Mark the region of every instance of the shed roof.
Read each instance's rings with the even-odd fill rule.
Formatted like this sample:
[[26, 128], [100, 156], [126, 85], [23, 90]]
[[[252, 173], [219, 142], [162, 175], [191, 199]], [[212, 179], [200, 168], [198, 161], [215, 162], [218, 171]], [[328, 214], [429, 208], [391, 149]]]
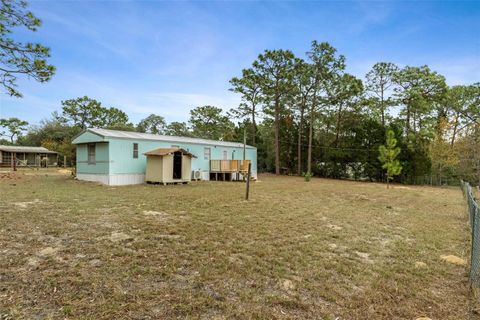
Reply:
[[55, 154], [58, 152], [52, 151], [51, 151], [43, 147], [20, 146], [10, 146], [0, 145], [0, 151], [10, 152], [23, 153], [44, 153]]
[[144, 155], [151, 156], [163, 156], [172, 154], [176, 152], [182, 152], [182, 154], [192, 157], [196, 157], [195, 158], [197, 157], [195, 156], [189, 152], [181, 148], [158, 148], [144, 153]]
[[[243, 148], [243, 143], [222, 141], [188, 137], [173, 136], [153, 134], [135, 132], [114, 130], [105, 129], [97, 128], [89, 128], [81, 132], [77, 137], [84, 133], [88, 131], [102, 137], [106, 137], [128, 139], [161, 141], [168, 142], [201, 144], [206, 145], [221, 146], [230, 147]], [[254, 149], [256, 148], [252, 146], [246, 145], [246, 148]]]

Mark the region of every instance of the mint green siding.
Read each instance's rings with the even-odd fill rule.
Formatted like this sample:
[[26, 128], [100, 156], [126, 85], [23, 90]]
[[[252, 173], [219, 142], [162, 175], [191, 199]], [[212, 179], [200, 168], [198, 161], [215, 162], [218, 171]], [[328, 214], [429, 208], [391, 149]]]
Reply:
[[109, 142], [101, 142], [99, 143], [95, 143], [95, 163], [91, 164], [88, 163], [88, 144], [81, 144], [77, 145], [77, 153], [76, 157], [77, 167], [77, 173], [84, 173], [109, 174]]
[[88, 131], [86, 131], [74, 139], [72, 142], [74, 144], [90, 143], [95, 142], [102, 142], [107, 140], [103, 137]]
[[[144, 154], [146, 152], [164, 146], [154, 141], [141, 141], [126, 139], [114, 139], [110, 138], [110, 159], [112, 159], [110, 166], [110, 173], [145, 173], [146, 167], [146, 158]], [[138, 142], [138, 159], [133, 159], [133, 144]]]
[[[177, 146], [190, 152], [198, 158], [192, 158], [192, 170], [200, 170], [205, 171], [209, 170], [209, 160], [204, 158], [204, 148], [210, 148], [211, 152], [211, 159], [215, 159], [219, 160], [224, 159], [224, 152], [226, 152], [228, 161], [229, 159], [243, 160], [243, 148], [228, 147], [220, 146], [195, 144], [140, 140], [108, 138], [109, 142], [110, 174], [125, 173], [145, 173], [146, 167], [146, 158], [143, 153], [159, 148], [168, 148], [173, 146]], [[257, 168], [256, 157], [256, 149], [248, 148], [246, 154], [246, 159], [252, 160], [252, 170], [256, 172]], [[133, 159], [133, 143], [138, 143], [139, 153], [138, 159]]]

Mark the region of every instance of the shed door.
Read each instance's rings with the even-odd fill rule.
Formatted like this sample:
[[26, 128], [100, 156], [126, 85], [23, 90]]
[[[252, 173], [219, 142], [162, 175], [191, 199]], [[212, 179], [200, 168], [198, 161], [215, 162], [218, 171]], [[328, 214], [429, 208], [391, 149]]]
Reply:
[[182, 153], [180, 152], [175, 152], [173, 158], [173, 179], [182, 179]]

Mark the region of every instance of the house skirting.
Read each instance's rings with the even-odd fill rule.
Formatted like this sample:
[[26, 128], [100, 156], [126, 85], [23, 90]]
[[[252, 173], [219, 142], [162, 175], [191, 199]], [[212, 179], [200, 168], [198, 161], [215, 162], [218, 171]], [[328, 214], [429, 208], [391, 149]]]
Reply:
[[141, 184], [145, 183], [145, 174], [95, 174], [77, 173], [76, 178], [79, 180], [97, 182], [107, 185], [126, 185]]

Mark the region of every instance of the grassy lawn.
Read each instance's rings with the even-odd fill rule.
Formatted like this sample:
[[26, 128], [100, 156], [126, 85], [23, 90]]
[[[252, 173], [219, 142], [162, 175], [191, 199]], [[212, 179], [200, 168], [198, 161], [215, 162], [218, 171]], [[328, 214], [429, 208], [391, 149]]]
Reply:
[[40, 171], [0, 175], [0, 319], [280, 319], [415, 319], [424, 315], [434, 319], [466, 319], [469, 315], [469, 294], [466, 267], [447, 263], [439, 259], [441, 255], [455, 255], [467, 260], [469, 248], [468, 227], [465, 207], [460, 188], [398, 187], [388, 190], [381, 184], [315, 179], [308, 183], [297, 177], [260, 176], [260, 181], [251, 184], [251, 201], [243, 201], [245, 184], [224, 182], [194, 182], [188, 185], [108, 187], [74, 180], [67, 175]]

